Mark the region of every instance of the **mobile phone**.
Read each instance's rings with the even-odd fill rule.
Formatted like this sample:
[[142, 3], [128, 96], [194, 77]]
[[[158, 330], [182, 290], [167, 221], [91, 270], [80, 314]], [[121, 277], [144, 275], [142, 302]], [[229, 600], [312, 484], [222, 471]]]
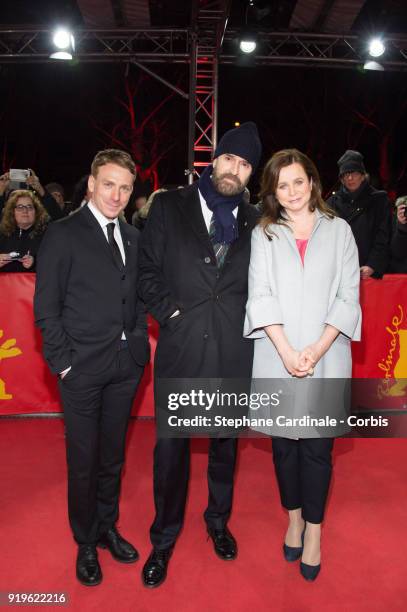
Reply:
[[9, 173], [9, 177], [11, 181], [20, 182], [26, 182], [27, 179], [30, 175], [30, 170], [26, 169], [10, 169]]
[[14, 260], [15, 259], [19, 259], [21, 256], [22, 255], [18, 252], [13, 251], [9, 253], [10, 258]]

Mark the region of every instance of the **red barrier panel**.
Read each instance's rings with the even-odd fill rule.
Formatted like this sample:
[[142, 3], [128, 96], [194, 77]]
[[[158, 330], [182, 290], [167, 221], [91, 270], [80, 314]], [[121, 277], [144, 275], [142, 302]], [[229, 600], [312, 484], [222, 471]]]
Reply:
[[[35, 283], [35, 273], [0, 273], [0, 415], [43, 413], [53, 413], [62, 411], [56, 379], [50, 372], [41, 352], [42, 341], [40, 332], [34, 325], [33, 310], [32, 306]], [[150, 416], [154, 414], [152, 374], [152, 362], [146, 369], [135, 400], [132, 413], [141, 416]], [[152, 355], [154, 354], [158, 333], [158, 325], [150, 318], [149, 323], [149, 332]]]
[[[0, 278], [0, 415], [60, 412], [61, 406], [55, 378], [50, 373], [41, 353], [41, 335], [34, 325], [32, 307], [35, 279], [35, 274], [25, 273], [1, 273]], [[362, 282], [361, 299], [363, 314], [362, 343], [353, 343], [354, 367], [354, 378], [382, 378], [381, 392], [400, 397], [405, 393], [405, 389], [396, 387], [393, 378], [407, 378], [407, 275], [388, 275], [379, 281], [370, 279]], [[132, 410], [139, 416], [150, 416], [154, 414], [152, 364], [146, 370]], [[149, 333], [153, 356], [158, 335], [158, 325], [149, 319]]]

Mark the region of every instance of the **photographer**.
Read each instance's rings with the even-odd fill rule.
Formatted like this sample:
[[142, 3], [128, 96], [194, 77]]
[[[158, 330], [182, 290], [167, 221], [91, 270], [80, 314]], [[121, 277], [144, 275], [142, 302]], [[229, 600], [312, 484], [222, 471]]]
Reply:
[[[60, 207], [55, 199], [42, 185], [38, 177], [33, 170], [29, 169], [30, 173], [25, 182], [27, 186], [27, 189], [33, 190], [41, 202], [48, 214], [51, 220], [56, 220], [64, 217], [65, 213]], [[5, 203], [10, 191], [10, 185], [11, 181], [10, 176], [10, 171], [0, 176], [0, 216], [5, 206]]]
[[48, 218], [47, 212], [34, 192], [29, 190], [14, 190], [5, 204], [0, 226], [0, 272], [35, 272], [35, 260]]
[[397, 198], [396, 205], [396, 216], [391, 243], [390, 250], [391, 257], [389, 269], [389, 273], [407, 273], [407, 202], [407, 196]]

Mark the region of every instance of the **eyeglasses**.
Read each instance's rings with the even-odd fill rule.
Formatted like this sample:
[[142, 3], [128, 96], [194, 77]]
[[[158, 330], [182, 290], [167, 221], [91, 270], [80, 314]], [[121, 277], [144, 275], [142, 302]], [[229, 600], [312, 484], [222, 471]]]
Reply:
[[27, 205], [19, 204], [15, 206], [15, 209], [21, 212], [25, 210], [28, 212], [34, 210], [34, 206], [32, 205]]

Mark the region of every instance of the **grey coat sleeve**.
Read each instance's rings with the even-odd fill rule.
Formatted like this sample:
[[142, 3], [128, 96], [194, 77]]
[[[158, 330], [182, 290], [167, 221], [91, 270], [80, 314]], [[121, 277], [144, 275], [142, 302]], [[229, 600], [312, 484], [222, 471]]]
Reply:
[[357, 246], [350, 227], [347, 223], [346, 233], [342, 257], [341, 268], [341, 276], [339, 285], [335, 299], [326, 317], [325, 323], [331, 325], [337, 329], [343, 334], [355, 341], [360, 340], [361, 334], [361, 310], [359, 301], [360, 272]]
[[269, 271], [270, 261], [269, 262], [270, 253], [266, 249], [266, 237], [262, 228], [258, 226], [252, 231], [251, 252], [248, 281], [248, 301], [246, 307], [246, 313], [243, 336], [251, 338], [258, 338], [265, 337], [266, 334], [263, 328], [273, 324], [283, 324], [283, 316], [277, 295], [273, 294]]

